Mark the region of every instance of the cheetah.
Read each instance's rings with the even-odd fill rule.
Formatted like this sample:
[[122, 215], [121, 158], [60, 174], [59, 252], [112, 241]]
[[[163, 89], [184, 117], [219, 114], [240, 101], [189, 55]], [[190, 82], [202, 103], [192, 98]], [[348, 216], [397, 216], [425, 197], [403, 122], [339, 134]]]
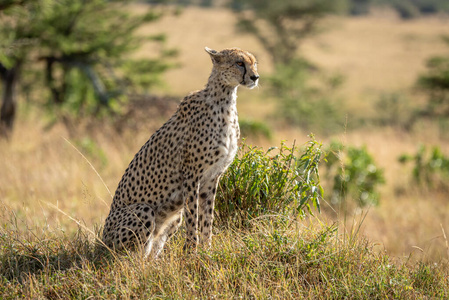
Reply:
[[220, 51], [213, 50], [205, 47], [212, 61], [212, 72], [204, 89], [191, 93], [182, 100], [173, 116], [159, 129], [154, 133], [133, 158], [119, 183], [112, 202], [109, 214], [105, 222], [102, 238], [105, 245], [116, 250], [143, 248], [146, 257], [157, 257], [167, 241], [179, 228], [184, 217], [186, 230], [185, 251], [197, 251], [198, 245], [209, 247], [211, 242], [214, 202], [219, 178], [232, 162], [237, 151], [240, 134], [236, 104], [238, 86], [242, 85], [250, 89], [257, 87], [259, 78], [255, 56], [238, 48], [231, 48]]

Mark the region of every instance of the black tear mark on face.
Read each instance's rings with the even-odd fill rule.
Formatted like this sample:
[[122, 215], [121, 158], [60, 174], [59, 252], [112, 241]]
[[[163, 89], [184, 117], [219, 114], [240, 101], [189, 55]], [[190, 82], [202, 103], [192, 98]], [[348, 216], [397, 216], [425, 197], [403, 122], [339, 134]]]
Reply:
[[247, 70], [246, 71], [246, 66], [243, 62], [242, 64], [244, 64], [240, 67], [242, 67], [244, 72], [243, 73], [241, 84], [243, 84], [244, 86], [245, 82], [245, 77]]

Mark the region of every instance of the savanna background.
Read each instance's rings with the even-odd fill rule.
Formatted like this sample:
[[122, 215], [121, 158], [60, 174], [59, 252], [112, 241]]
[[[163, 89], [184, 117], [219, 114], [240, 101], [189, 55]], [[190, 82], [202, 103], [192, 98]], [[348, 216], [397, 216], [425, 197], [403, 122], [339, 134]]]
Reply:
[[[445, 0], [231, 1], [104, 1], [0, 0], [0, 68], [2, 84], [0, 159], [0, 293], [5, 298], [151, 298], [267, 298], [313, 298], [447, 297], [449, 243], [449, 6]], [[257, 55], [261, 86], [253, 90], [238, 89], [238, 112], [244, 142], [239, 157], [222, 180], [216, 211], [215, 239], [211, 250], [187, 259], [182, 250], [182, 234], [175, 235], [161, 259], [154, 263], [132, 255], [99, 259], [94, 250], [95, 239], [107, 215], [117, 183], [136, 151], [172, 115], [183, 96], [204, 86], [212, 67], [204, 46], [218, 50], [236, 46]]]

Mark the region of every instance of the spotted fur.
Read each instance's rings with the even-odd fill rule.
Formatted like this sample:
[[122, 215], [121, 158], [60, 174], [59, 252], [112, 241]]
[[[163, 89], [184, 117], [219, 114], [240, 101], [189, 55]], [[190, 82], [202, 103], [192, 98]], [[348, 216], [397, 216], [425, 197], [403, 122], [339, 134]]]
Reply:
[[212, 228], [215, 195], [219, 178], [233, 160], [237, 150], [237, 142], [240, 135], [236, 105], [238, 85], [243, 85], [249, 88], [257, 86], [258, 78], [256, 58], [248, 52], [236, 48], [226, 49], [219, 52], [206, 48], [213, 62], [213, 68], [207, 84], [204, 89], [190, 94], [183, 99], [174, 115], [146, 142], [132, 160], [118, 185], [103, 231], [103, 242], [109, 247], [115, 249], [132, 249], [138, 247], [144, 247], [146, 255], [155, 257], [159, 254], [168, 238], [178, 229], [184, 216], [186, 224], [186, 248], [196, 250], [198, 243], [210, 245]]

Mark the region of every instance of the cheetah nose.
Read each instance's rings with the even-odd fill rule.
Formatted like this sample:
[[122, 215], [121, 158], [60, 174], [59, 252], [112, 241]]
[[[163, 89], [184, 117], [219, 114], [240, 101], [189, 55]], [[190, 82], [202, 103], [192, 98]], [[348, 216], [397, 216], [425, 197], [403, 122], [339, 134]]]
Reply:
[[254, 81], [255, 82], [258, 78], [259, 80], [259, 76], [257, 75], [253, 75], [249, 77], [251, 78], [250, 79]]

